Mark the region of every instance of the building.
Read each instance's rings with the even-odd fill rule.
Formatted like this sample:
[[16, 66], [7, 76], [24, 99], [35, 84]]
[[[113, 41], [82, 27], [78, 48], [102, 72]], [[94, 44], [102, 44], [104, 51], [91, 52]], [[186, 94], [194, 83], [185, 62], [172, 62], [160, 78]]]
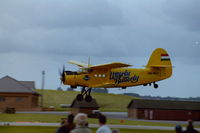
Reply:
[[40, 95], [36, 92], [35, 91], [35, 82], [33, 81], [18, 81], [12, 77], [6, 76], [0, 79], [0, 112], [6, 111], [4, 110], [7, 108], [15, 108], [16, 111], [38, 111], [42, 109], [39, 106], [39, 97]]
[[71, 112], [72, 114], [76, 115], [78, 113], [85, 113], [89, 115], [90, 115], [94, 112], [92, 111], [95, 110], [99, 109], [99, 106], [95, 99], [91, 99], [93, 100], [90, 102], [86, 102], [85, 100], [81, 101], [79, 101], [75, 99], [75, 101], [74, 99], [70, 107], [72, 109]]
[[128, 109], [128, 117], [131, 118], [139, 119], [156, 120], [182, 120], [184, 121], [190, 119], [197, 121], [199, 121], [200, 119], [200, 102], [184, 101], [177, 101], [159, 100], [147, 100], [139, 99], [135, 99], [131, 101], [127, 107]]

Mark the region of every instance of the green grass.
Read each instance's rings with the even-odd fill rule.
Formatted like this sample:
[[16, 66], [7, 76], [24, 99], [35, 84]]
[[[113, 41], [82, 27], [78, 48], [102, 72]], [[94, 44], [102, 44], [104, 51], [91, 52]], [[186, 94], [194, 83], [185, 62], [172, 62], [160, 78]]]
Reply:
[[0, 132], [5, 133], [55, 133], [56, 129], [56, 127], [32, 127], [16, 126], [0, 126]]
[[[0, 126], [0, 132], [5, 133], [55, 133], [55, 132], [57, 128], [58, 127], [36, 127], [38, 126], [32, 127], [16, 126]], [[174, 131], [170, 131], [154, 130], [147, 130], [131, 129], [120, 129], [120, 132], [123, 133], [174, 133]], [[96, 128], [92, 128], [92, 132], [95, 133], [97, 129]]]
[[[100, 111], [113, 111], [118, 112], [127, 111], [127, 107], [129, 103], [135, 97], [123, 95], [118, 94], [114, 94], [96, 93], [92, 93], [93, 99], [94, 97], [97, 101], [100, 107]], [[80, 93], [81, 92], [71, 91], [67, 91], [49, 90], [44, 90], [44, 107], [54, 106], [56, 109], [57, 110], [66, 110], [68, 109], [63, 109], [58, 106], [61, 104], [71, 104], [74, 99], [76, 96], [76, 95]], [[41, 94], [41, 90], [37, 90], [37, 92]]]
[[68, 116], [66, 115], [62, 115], [46, 114], [0, 114], [0, 121], [11, 122], [40, 122], [51, 123], [55, 123], [60, 122], [61, 118], [65, 118]]
[[[59, 123], [61, 119], [62, 118], [66, 118], [67, 115], [63, 115], [49, 114], [0, 114], [0, 121], [11, 122], [37, 122], [54, 123]], [[136, 125], [153, 126], [176, 126], [173, 124], [164, 123], [154, 122], [136, 121], [130, 120], [122, 120], [124, 121], [117, 119], [108, 119], [108, 124], [125, 125]], [[89, 121], [90, 124], [98, 124], [98, 121], [99, 120], [90, 118]]]

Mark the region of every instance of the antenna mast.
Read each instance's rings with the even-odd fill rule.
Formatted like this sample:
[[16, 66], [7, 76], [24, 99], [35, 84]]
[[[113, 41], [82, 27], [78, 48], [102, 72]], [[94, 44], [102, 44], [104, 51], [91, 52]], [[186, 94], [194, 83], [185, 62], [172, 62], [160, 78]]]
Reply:
[[42, 74], [42, 80], [41, 87], [42, 91], [41, 102], [41, 107], [43, 107], [43, 102], [44, 98], [43, 100], [44, 96], [44, 92], [45, 78], [45, 71], [43, 69]]

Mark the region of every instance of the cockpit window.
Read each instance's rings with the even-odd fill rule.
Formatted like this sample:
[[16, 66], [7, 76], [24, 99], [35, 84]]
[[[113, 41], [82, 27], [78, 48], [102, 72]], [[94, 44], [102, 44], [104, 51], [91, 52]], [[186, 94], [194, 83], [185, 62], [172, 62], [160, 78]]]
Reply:
[[77, 72], [75, 71], [66, 71], [64, 72], [68, 75], [77, 75]]
[[80, 73], [87, 73], [92, 72], [92, 69], [88, 68], [79, 68], [77, 72]]

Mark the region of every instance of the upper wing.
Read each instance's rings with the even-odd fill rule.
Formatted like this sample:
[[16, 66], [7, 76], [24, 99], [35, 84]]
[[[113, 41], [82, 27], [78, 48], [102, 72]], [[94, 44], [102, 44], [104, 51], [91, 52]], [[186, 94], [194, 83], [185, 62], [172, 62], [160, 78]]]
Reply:
[[92, 66], [90, 63], [88, 66], [88, 64], [76, 61], [70, 60], [68, 63], [76, 65], [80, 67], [85, 67], [85, 68], [89, 67], [93, 69], [98, 69], [109, 68], [113, 68], [128, 67], [133, 65], [131, 65], [119, 62], [116, 62], [105, 64]]
[[90, 63], [88, 66], [88, 64], [76, 61], [70, 60], [68, 63], [76, 65], [80, 67], [91, 67]]
[[96, 69], [109, 68], [115, 68], [126, 67], [133, 66], [128, 64], [118, 62], [114, 62], [112, 63], [104, 64], [100, 65], [92, 66], [89, 68]]

